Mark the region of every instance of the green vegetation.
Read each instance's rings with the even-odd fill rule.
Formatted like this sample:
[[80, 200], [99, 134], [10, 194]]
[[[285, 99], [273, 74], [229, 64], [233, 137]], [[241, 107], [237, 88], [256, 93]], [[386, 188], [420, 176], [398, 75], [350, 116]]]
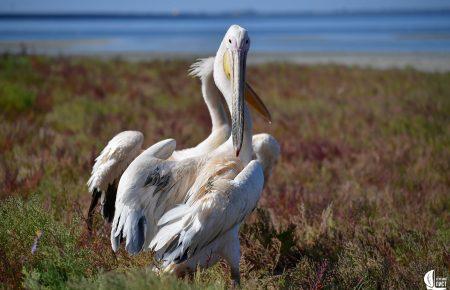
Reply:
[[[265, 64], [248, 68], [249, 81], [267, 103], [273, 115], [273, 125], [269, 126], [256, 117], [255, 132], [269, 132], [281, 142], [282, 158], [264, 192], [258, 209], [241, 228], [243, 288], [350, 288], [365, 289], [385, 288], [400, 289], [423, 288], [423, 274], [434, 268], [438, 276], [448, 276], [450, 233], [450, 73], [424, 73], [412, 70], [380, 70], [334, 66], [307, 66], [284, 64]], [[110, 250], [109, 229], [97, 214], [94, 236], [87, 236], [84, 219], [90, 199], [86, 184], [94, 159], [109, 139], [122, 130], [132, 129], [144, 132], [146, 146], [164, 138], [175, 137], [180, 148], [194, 145], [208, 134], [210, 121], [201, 97], [199, 82], [187, 76], [188, 63], [179, 61], [127, 62], [119, 59], [104, 61], [87, 58], [55, 58], [5, 55], [0, 57], [0, 236], [0, 283], [7, 288], [133, 289], [150, 288], [189, 289], [221, 289], [229, 286], [229, 268], [223, 263], [180, 280], [167, 276], [158, 277], [149, 270], [153, 261], [151, 253], [130, 257], [122, 250], [115, 254]]]
[[[2, 250], [2, 254], [5, 264], [5, 277], [11, 278], [11, 280], [20, 279], [21, 272], [25, 277], [25, 285], [30, 286], [37, 285], [62, 287], [69, 277], [81, 276], [88, 271], [90, 265], [88, 261], [90, 253], [88, 248], [79, 249], [78, 244], [80, 237], [80, 224], [73, 220], [68, 225], [55, 221], [52, 215], [43, 209], [34, 198], [25, 203], [20, 198], [10, 198], [3, 202], [0, 208], [0, 226]], [[30, 245], [36, 244], [36, 250], [33, 255]], [[20, 267], [21, 261], [24, 268]]]

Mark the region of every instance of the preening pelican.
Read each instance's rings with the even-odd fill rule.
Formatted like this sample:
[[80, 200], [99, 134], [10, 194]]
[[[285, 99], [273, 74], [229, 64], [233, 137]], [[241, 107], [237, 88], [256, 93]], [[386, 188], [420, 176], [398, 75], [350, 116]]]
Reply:
[[[129, 164], [142, 152], [143, 134], [137, 131], [125, 131], [118, 134], [112, 139], [108, 143], [101, 153], [96, 159], [88, 184], [89, 190], [92, 195], [91, 205], [88, 211], [88, 227], [91, 231], [94, 210], [100, 198], [101, 200], [102, 210], [102, 215], [107, 222], [112, 222], [114, 212], [118, 181]], [[187, 158], [209, 153], [227, 140], [230, 135], [231, 125], [229, 114], [226, 108], [226, 104], [223, 96], [217, 87], [213, 79], [214, 61], [214, 57], [210, 57], [198, 61], [191, 66], [190, 74], [200, 78], [203, 98], [210, 114], [212, 125], [211, 132], [209, 136], [195, 147], [182, 150], [175, 151], [168, 159], [175, 160], [181, 160]], [[247, 102], [267, 121], [271, 122], [270, 114], [249, 84], [246, 83], [246, 89], [245, 93]], [[256, 152], [263, 148], [260, 146], [255, 146]], [[256, 155], [258, 158], [262, 157], [261, 153]], [[263, 166], [265, 174], [266, 176], [266, 166]], [[258, 142], [264, 145], [264, 142]]]
[[[125, 131], [118, 134], [112, 139], [108, 143], [101, 153], [97, 158], [92, 170], [91, 176], [88, 181], [88, 188], [92, 195], [91, 205], [88, 211], [88, 217], [87, 221], [88, 227], [91, 231], [94, 210], [100, 198], [101, 199], [102, 211], [102, 215], [107, 222], [112, 222], [115, 209], [115, 203], [118, 183], [124, 171], [137, 156], [143, 152], [142, 146], [143, 142], [143, 133], [136, 131]], [[196, 156], [210, 152], [226, 141], [230, 135], [231, 127], [229, 119], [229, 115], [225, 108], [223, 97], [215, 85], [212, 76], [212, 70], [211, 59], [204, 59], [192, 65], [191, 74], [199, 77], [201, 80], [202, 95], [211, 116], [212, 126], [210, 135], [203, 141], [193, 148], [175, 151], [168, 157], [174, 160], [181, 160], [190, 157]]]
[[[171, 139], [159, 142], [143, 152], [128, 166], [119, 181], [115, 206], [116, 210], [111, 231], [111, 244], [115, 252], [120, 245], [120, 241], [124, 238], [126, 250], [134, 255], [147, 247], [155, 250], [158, 257], [163, 260], [163, 270], [179, 274], [194, 270], [196, 266], [209, 267], [221, 256], [230, 264], [233, 280], [239, 282], [239, 264], [240, 256], [238, 232], [239, 225], [256, 206], [264, 184], [263, 168], [258, 160], [252, 160], [252, 122], [250, 113], [244, 101], [246, 58], [250, 43], [247, 31], [236, 25], [232, 25], [227, 32], [214, 59], [213, 80], [224, 97], [231, 116], [231, 136], [221, 145], [210, 153], [180, 160], [167, 160], [175, 148], [175, 141]], [[256, 100], [263, 106], [262, 101]]]

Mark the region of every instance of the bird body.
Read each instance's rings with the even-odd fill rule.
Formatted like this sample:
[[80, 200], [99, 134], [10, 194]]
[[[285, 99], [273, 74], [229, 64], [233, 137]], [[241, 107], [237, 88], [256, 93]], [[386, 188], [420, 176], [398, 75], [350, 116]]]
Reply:
[[[136, 131], [125, 131], [118, 134], [108, 142], [107, 146], [102, 150], [101, 154], [97, 157], [87, 184], [92, 197], [87, 219], [88, 229], [91, 230], [94, 210], [99, 200], [101, 200], [102, 210], [102, 215], [107, 222], [112, 222], [115, 210], [115, 205], [118, 182], [125, 170], [138, 155], [144, 151], [142, 147], [143, 141], [143, 133]], [[191, 75], [199, 77], [202, 84], [202, 95], [210, 113], [212, 124], [211, 132], [209, 136], [195, 147], [177, 151], [173, 151], [169, 159], [174, 160], [180, 160], [201, 155], [210, 152], [226, 141], [230, 134], [231, 128], [228, 113], [225, 109], [225, 105], [223, 97], [215, 85], [212, 75], [212, 62], [214, 62], [214, 58], [207, 58], [199, 61], [193, 64], [191, 70]]]
[[[202, 60], [194, 65], [191, 73], [201, 78], [203, 94], [211, 116], [212, 124], [212, 134], [195, 148], [175, 151], [176, 144], [174, 139], [163, 140], [153, 145], [144, 151], [135, 149], [142, 145], [142, 136], [137, 136], [127, 144], [114, 147], [115, 143], [110, 141], [111, 147], [119, 150], [117, 154], [107, 153], [114, 149], [105, 148], [93, 168], [100, 173], [103, 163], [118, 167], [109, 174], [102, 174], [114, 179], [117, 186], [114, 217], [111, 230], [111, 242], [113, 250], [117, 250], [124, 239], [126, 251], [134, 255], [145, 249], [152, 249], [163, 262], [163, 270], [180, 274], [194, 269], [198, 266], [207, 267], [222, 257], [230, 264], [234, 281], [239, 282], [239, 268], [240, 250], [238, 232], [239, 226], [257, 205], [264, 183], [264, 169], [271, 171], [271, 165], [278, 159], [279, 153], [273, 145], [270, 135], [256, 136], [256, 150], [270, 150], [275, 157], [263, 153], [254, 155], [252, 144], [252, 121], [250, 112], [243, 97], [260, 113], [270, 119], [267, 109], [253, 90], [245, 81], [246, 58], [249, 47], [249, 38], [246, 30], [236, 25], [232, 25], [226, 34], [215, 57]], [[124, 149], [129, 150], [130, 155], [119, 154]], [[114, 159], [115, 163], [110, 161], [109, 156], [122, 156]], [[90, 188], [96, 188], [94, 182], [89, 182]], [[99, 177], [91, 180], [104, 180]]]
[[[115, 209], [114, 203], [116, 198], [118, 182], [125, 170], [136, 157], [143, 151], [142, 147], [144, 135], [138, 131], [124, 131], [112, 138], [97, 158], [92, 170], [91, 176], [88, 181], [88, 187], [93, 196], [88, 213], [88, 226], [91, 230], [94, 209], [101, 198], [102, 215], [108, 223], [112, 222]], [[212, 125], [210, 135], [196, 146], [191, 148], [174, 151], [168, 159], [172, 160], [181, 160], [198, 156], [211, 152], [225, 142], [230, 135], [231, 127], [229, 113], [224, 109], [227, 105], [222, 94], [216, 85], [213, 74], [215, 63], [215, 57], [203, 58], [191, 65], [190, 74], [200, 79], [203, 98], [210, 114]], [[253, 158], [262, 161], [265, 178], [269, 176], [270, 172], [266, 172], [274, 166], [279, 157], [279, 151], [269, 151], [277, 147], [277, 141], [268, 134], [258, 134], [253, 137], [254, 143], [253, 149], [255, 153]], [[250, 91], [246, 91], [246, 100], [252, 104], [259, 103], [258, 99], [254, 97], [255, 93], [247, 83]], [[270, 121], [270, 114], [261, 104], [257, 104], [260, 113], [266, 120]], [[223, 64], [219, 62], [216, 69], [220, 69]]]
[[214, 81], [224, 97], [231, 114], [232, 128], [231, 135], [229, 139], [212, 152], [206, 155], [206, 160], [196, 173], [196, 179], [192, 185], [187, 191], [185, 201], [165, 213], [159, 220], [157, 226], [160, 228], [150, 243], [150, 248], [156, 252], [157, 257], [163, 261], [163, 271], [174, 272], [178, 274], [193, 270], [198, 266], [209, 266], [222, 256], [230, 264], [233, 280], [238, 284], [240, 279], [239, 270], [240, 250], [238, 232], [239, 226], [244, 220], [255, 208], [260, 197], [264, 183], [263, 169], [259, 161], [251, 160], [253, 155], [252, 142], [252, 125], [251, 114], [243, 100], [244, 96], [246, 54], [249, 47], [249, 39], [246, 30], [238, 26], [232, 26], [228, 31], [216, 55], [214, 63]]

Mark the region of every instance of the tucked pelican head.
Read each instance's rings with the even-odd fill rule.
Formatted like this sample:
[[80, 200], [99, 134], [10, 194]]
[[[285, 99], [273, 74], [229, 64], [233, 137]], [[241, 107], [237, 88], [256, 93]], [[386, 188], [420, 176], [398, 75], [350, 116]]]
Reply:
[[232, 136], [234, 149], [238, 157], [243, 142], [244, 124], [244, 101], [245, 79], [246, 61], [247, 55], [250, 45], [250, 41], [247, 30], [237, 25], [232, 25], [228, 30], [220, 46], [215, 59], [214, 70], [214, 79], [217, 86], [224, 96], [231, 113], [232, 125]]

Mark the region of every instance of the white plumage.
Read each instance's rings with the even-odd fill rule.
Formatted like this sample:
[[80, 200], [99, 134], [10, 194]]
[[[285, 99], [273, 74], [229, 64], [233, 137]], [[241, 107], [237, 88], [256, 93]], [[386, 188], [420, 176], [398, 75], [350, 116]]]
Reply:
[[164, 262], [163, 267], [165, 271], [174, 272], [179, 275], [194, 270], [197, 266], [208, 267], [212, 265], [222, 256], [231, 266], [233, 279], [239, 282], [239, 270], [240, 250], [238, 233], [239, 225], [255, 207], [260, 197], [264, 180], [262, 170], [258, 161], [251, 161], [239, 174], [232, 179], [219, 179], [212, 186], [211, 190], [199, 199], [189, 200], [184, 204], [174, 208], [163, 216], [159, 223], [162, 227], [154, 238], [150, 246]]
[[[99, 199], [101, 199], [102, 209], [102, 214], [107, 222], [111, 222], [114, 215], [117, 189], [118, 182], [125, 170], [136, 157], [142, 152], [143, 134], [137, 131], [125, 131], [118, 134], [112, 139], [108, 143], [101, 153], [97, 158], [92, 170], [91, 176], [88, 181], [88, 188], [92, 195], [92, 199], [88, 214], [88, 229], [92, 228], [93, 213]], [[172, 152], [171, 160], [180, 160], [205, 154], [213, 150], [226, 141], [230, 134], [231, 129], [228, 112], [226, 111], [223, 97], [215, 85], [212, 74], [212, 64], [215, 58], [209, 58], [200, 60], [192, 65], [191, 74], [200, 78], [202, 85], [202, 94], [211, 116], [212, 124], [211, 132], [209, 136], [195, 147]]]
[[[111, 242], [114, 252], [118, 249], [121, 241], [125, 239], [125, 248], [132, 255], [149, 248], [154, 249], [163, 263], [163, 270], [179, 274], [194, 270], [197, 266], [209, 267], [222, 257], [230, 264], [234, 281], [239, 282], [239, 268], [240, 250], [238, 233], [239, 225], [255, 208], [260, 197], [265, 177], [269, 176], [272, 168], [279, 158], [279, 145], [273, 137], [267, 134], [260, 134], [253, 137], [255, 143], [252, 149], [252, 125], [250, 113], [244, 101], [244, 89], [253, 94], [251, 102], [257, 110], [270, 119], [267, 109], [251, 88], [245, 82], [245, 66], [249, 40], [246, 30], [236, 25], [230, 27], [215, 57], [202, 60], [192, 65], [191, 74], [200, 77], [202, 84], [202, 92], [210, 113], [212, 122], [212, 131], [210, 136], [194, 148], [175, 151], [175, 141], [170, 139], [159, 142], [142, 152], [142, 134], [135, 132], [131, 142], [115, 142], [125, 136], [124, 132], [113, 138], [97, 159], [89, 185], [91, 191], [99, 190], [108, 191], [108, 179], [113, 181], [119, 179], [111, 232]], [[230, 113], [225, 110], [226, 105]]]
[[142, 150], [143, 137], [142, 133], [135, 131], [125, 131], [118, 134], [112, 139], [108, 143], [101, 153], [97, 158], [92, 170], [91, 176], [87, 182], [89, 190], [92, 194], [92, 201], [89, 209], [88, 218], [88, 226], [90, 229], [92, 225], [93, 211], [99, 199], [101, 198], [102, 210], [103, 217], [110, 223], [114, 214], [114, 207], [116, 192], [116, 187], [119, 179], [126, 168]]
[[253, 159], [257, 159], [261, 164], [263, 169], [265, 182], [267, 182], [272, 172], [272, 170], [278, 162], [281, 152], [280, 145], [274, 137], [269, 134], [264, 133], [254, 135], [252, 139], [253, 152]]
[[90, 192], [93, 192], [95, 188], [101, 191], [106, 191], [109, 184], [113, 181], [119, 178], [128, 165], [138, 156], [142, 149], [143, 137], [143, 133], [136, 131], [125, 131], [118, 134], [112, 139], [108, 143], [97, 158], [92, 170], [92, 174], [87, 183]]
[[[88, 215], [88, 226], [91, 228], [93, 213], [99, 199], [101, 199], [102, 209], [102, 214], [106, 221], [111, 222], [114, 214], [117, 188], [118, 182], [124, 171], [135, 158], [142, 152], [143, 134], [137, 131], [125, 131], [118, 134], [109, 141], [107, 145], [96, 159], [92, 172], [87, 184], [90, 192], [92, 193], [92, 200]], [[187, 158], [194, 157], [211, 152], [225, 141], [230, 136], [231, 124], [229, 113], [225, 109], [226, 103], [222, 94], [215, 84], [213, 75], [214, 67], [214, 57], [208, 57], [210, 58], [200, 59], [191, 66], [190, 75], [200, 78], [201, 82], [202, 95], [209, 111], [212, 123], [211, 133], [206, 139], [193, 148], [184, 149], [176, 151], [169, 158], [172, 160], [181, 160]], [[263, 133], [253, 136], [253, 149], [255, 153], [253, 158], [259, 160], [262, 164], [265, 178], [267, 179], [276, 163], [279, 157], [279, 146], [276, 140], [271, 135]]]
[[[247, 32], [239, 26], [232, 26], [227, 33], [214, 60], [213, 76], [215, 84], [223, 95], [230, 111], [232, 122], [232, 134], [229, 139], [212, 152], [181, 160], [165, 160], [148, 156], [138, 156], [125, 171], [119, 183], [115, 215], [112, 227], [111, 238], [113, 249], [117, 250], [121, 239], [125, 238], [125, 248], [131, 253], [137, 253], [148, 246], [156, 251], [157, 255], [163, 262], [163, 271], [181, 273], [194, 270], [196, 266], [207, 267], [221, 256], [230, 263], [234, 281], [239, 282], [239, 259], [240, 255], [238, 233], [239, 225], [254, 209], [260, 196], [264, 182], [263, 170], [260, 161], [252, 160], [252, 125], [250, 112], [244, 102], [245, 60], [249, 44]], [[224, 56], [225, 52], [230, 54], [231, 63], [226, 63]], [[227, 75], [227, 65], [231, 73]]]

